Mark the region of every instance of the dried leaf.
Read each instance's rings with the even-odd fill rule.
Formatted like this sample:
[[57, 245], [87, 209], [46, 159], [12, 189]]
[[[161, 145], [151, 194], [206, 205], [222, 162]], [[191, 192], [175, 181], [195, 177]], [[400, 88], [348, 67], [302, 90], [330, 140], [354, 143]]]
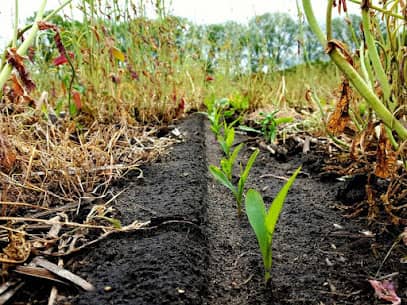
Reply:
[[32, 91], [36, 87], [32, 80], [30, 79], [28, 71], [26, 70], [23, 62], [24, 58], [20, 55], [18, 54], [16, 49], [14, 48], [9, 48], [7, 51], [7, 61], [12, 67], [16, 69], [18, 73], [23, 84], [28, 92]]
[[339, 50], [343, 57], [353, 66], [354, 66], [352, 55], [349, 51], [344, 43], [336, 39], [330, 39], [332, 40], [328, 41], [325, 51], [326, 54], [330, 54], [334, 49]]
[[400, 297], [397, 296], [394, 285], [391, 281], [387, 280], [382, 281], [382, 282], [375, 280], [369, 280], [369, 282], [374, 289], [375, 291], [375, 295], [380, 299], [387, 301], [392, 302], [392, 305], [400, 305], [401, 301]]
[[346, 0], [339, 0], [339, 3], [338, 10], [339, 13], [340, 15], [343, 7], [343, 12], [345, 12], [346, 14], [347, 10], [347, 5]]
[[369, 182], [366, 186], [367, 202], [369, 206], [368, 215], [368, 220], [371, 221], [375, 219], [376, 219], [377, 215], [378, 215], [379, 211], [375, 198], [375, 193], [370, 184]]
[[62, 278], [67, 280], [80, 287], [86, 291], [94, 291], [95, 287], [90, 283], [80, 277], [65, 269], [40, 257], [36, 257], [35, 259], [34, 257], [33, 263], [38, 266], [42, 267], [57, 275]]
[[16, 281], [8, 281], [4, 283], [0, 286], [0, 304], [6, 304], [7, 301], [16, 294], [17, 291], [24, 286], [25, 282], [21, 281], [23, 280], [18, 280]]
[[10, 144], [5, 137], [0, 134], [0, 170], [5, 171], [3, 172], [8, 173], [11, 171], [15, 164], [16, 160], [16, 155]]
[[9, 231], [9, 244], [3, 249], [3, 253], [0, 254], [0, 262], [10, 264], [17, 264], [25, 262], [28, 258], [31, 252], [31, 243], [27, 242], [25, 237], [25, 233], [21, 232], [15, 232]]
[[393, 174], [394, 174], [397, 168], [397, 157], [395, 152], [393, 151], [392, 146], [386, 134], [384, 126], [382, 124], [379, 141], [377, 149], [375, 175], [381, 178], [387, 178]]
[[[53, 65], [56, 66], [62, 65], [68, 63], [67, 55], [63, 54], [57, 57], [53, 60]], [[74, 59], [74, 54], [71, 52], [68, 53], [68, 54], [71, 60]]]
[[63, 284], [67, 284], [67, 283], [63, 281], [56, 275], [44, 268], [32, 266], [17, 266], [14, 271], [17, 273], [27, 275], [33, 277], [50, 280], [51, 281]]
[[327, 127], [328, 131], [335, 135], [339, 134], [343, 132], [350, 118], [349, 115], [349, 105], [351, 98], [351, 91], [348, 80], [344, 80], [342, 84], [341, 92], [341, 96], [339, 101], [336, 106], [335, 110], [329, 119]]
[[12, 88], [14, 92], [14, 93], [17, 97], [22, 96], [24, 96], [24, 89], [18, 80], [15, 74], [12, 74], [11, 78], [12, 84]]
[[62, 55], [66, 55], [66, 50], [62, 42], [58, 26], [57, 26], [53, 24], [41, 21], [39, 21], [38, 24], [39, 29], [42, 30], [47, 30], [49, 29], [54, 31], [55, 33], [54, 40], [57, 48], [61, 56]]
[[125, 57], [124, 53], [121, 52], [118, 48], [114, 47], [111, 48], [111, 53], [113, 56], [114, 57], [118, 60], [123, 62], [125, 61]]
[[76, 106], [76, 110], [80, 110], [82, 107], [81, 97], [79, 92], [75, 90], [72, 92], [72, 96], [75, 106]]
[[406, 228], [405, 226], [404, 231], [402, 234], [402, 240], [405, 246], [407, 246], [407, 226]]
[[362, 0], [361, 6], [360, 4], [361, 9], [368, 10], [370, 6], [370, 0]]

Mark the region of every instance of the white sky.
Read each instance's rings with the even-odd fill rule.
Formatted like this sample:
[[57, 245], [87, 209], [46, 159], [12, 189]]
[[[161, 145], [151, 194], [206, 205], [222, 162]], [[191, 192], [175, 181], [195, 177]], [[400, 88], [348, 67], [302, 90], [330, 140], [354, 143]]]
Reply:
[[[297, 16], [296, 0], [166, 0], [165, 2], [171, 4], [173, 14], [178, 16], [185, 17], [198, 23], [220, 23], [226, 21], [233, 20], [241, 22], [245, 22], [255, 15], [259, 15], [268, 12], [285, 12], [290, 13], [293, 17]], [[14, 4], [14, 0], [0, 0], [0, 44], [3, 45], [5, 41], [9, 41], [12, 35]], [[40, 0], [19, 0], [19, 5], [20, 27], [27, 16], [32, 16], [39, 6], [41, 2]], [[322, 20], [324, 18], [326, 6], [326, 0], [312, 0], [316, 16]], [[61, 0], [48, 0], [46, 9], [48, 10], [57, 7]], [[347, 1], [353, 12], [357, 12], [357, 6]], [[77, 3], [77, 0], [73, 0], [73, 3]], [[145, 0], [144, 2], [150, 2]]]

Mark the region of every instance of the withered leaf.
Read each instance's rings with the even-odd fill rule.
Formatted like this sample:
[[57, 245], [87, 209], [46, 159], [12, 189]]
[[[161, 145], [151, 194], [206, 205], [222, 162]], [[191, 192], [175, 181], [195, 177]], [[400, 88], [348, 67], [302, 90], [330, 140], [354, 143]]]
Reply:
[[377, 149], [375, 175], [381, 178], [387, 178], [393, 174], [394, 174], [397, 168], [397, 157], [396, 153], [392, 148], [392, 146], [386, 134], [386, 131], [383, 125], [382, 125]]
[[16, 69], [25, 88], [28, 92], [32, 91], [36, 87], [32, 80], [30, 79], [29, 74], [25, 67], [23, 62], [24, 58], [20, 55], [17, 52], [16, 48], [9, 48], [7, 51], [7, 61], [12, 67]]
[[55, 32], [54, 40], [57, 48], [60, 54], [66, 56], [66, 50], [62, 42], [59, 29], [57, 25], [41, 21], [40, 21], [37, 23], [40, 30], [51, 30]]
[[339, 134], [343, 132], [350, 118], [349, 115], [349, 105], [351, 98], [351, 91], [348, 80], [344, 80], [342, 83], [341, 94], [340, 98], [333, 113], [332, 114], [329, 119], [327, 127], [328, 131], [335, 135]]
[[373, 221], [377, 216], [379, 212], [378, 206], [375, 199], [375, 193], [371, 186], [370, 182], [365, 186], [366, 190], [367, 198], [367, 202], [369, 206], [368, 213], [368, 219], [369, 221]]
[[40, 257], [37, 257], [33, 259], [33, 263], [36, 265], [46, 269], [62, 278], [71, 282], [80, 287], [86, 291], [93, 291], [96, 289], [93, 285], [82, 278], [63, 268], [53, 263], [52, 263], [45, 259]]
[[16, 267], [15, 272], [18, 273], [38, 278], [42, 279], [46, 279], [52, 281], [63, 284], [67, 284], [67, 283], [63, 281], [56, 275], [44, 268], [31, 266], [23, 266], [21, 265]]
[[24, 96], [24, 89], [17, 78], [15, 74], [12, 74], [11, 78], [12, 84], [12, 88], [16, 97]]
[[16, 155], [10, 144], [4, 136], [0, 134], [0, 170], [2, 170], [6, 173], [9, 173], [13, 167], [16, 161]]
[[9, 231], [9, 244], [3, 249], [3, 253], [0, 253], [0, 262], [12, 264], [17, 264], [25, 262], [28, 258], [31, 252], [31, 243], [27, 242], [25, 237], [25, 233], [21, 232], [15, 232]]
[[336, 39], [333, 39], [329, 40], [325, 49], [325, 53], [328, 54], [329, 54], [335, 49], [339, 50], [343, 57], [353, 66], [354, 66], [354, 64], [352, 56], [348, 49], [344, 43]]

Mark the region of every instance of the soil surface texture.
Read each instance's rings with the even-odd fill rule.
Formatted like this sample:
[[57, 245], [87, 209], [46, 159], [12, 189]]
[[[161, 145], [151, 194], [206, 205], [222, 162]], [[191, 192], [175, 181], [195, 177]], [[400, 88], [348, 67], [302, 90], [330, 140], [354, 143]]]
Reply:
[[[350, 304], [354, 305], [389, 304], [376, 298], [367, 279], [384, 277], [390, 274], [397, 285], [397, 293], [405, 302], [407, 290], [407, 270], [399, 261], [406, 249], [399, 244], [390, 251], [399, 231], [380, 222], [368, 226], [367, 215], [351, 219], [344, 217], [343, 198], [357, 198], [364, 201], [364, 194], [353, 180], [340, 181], [320, 173], [324, 155], [312, 144], [309, 154], [303, 154], [301, 149], [293, 149], [282, 158], [276, 158], [267, 151], [261, 151], [248, 178], [248, 186], [261, 192], [268, 205], [288, 178], [300, 164], [303, 168], [289, 193], [274, 235], [273, 248], [273, 265], [270, 284], [264, 285], [263, 268], [257, 241], [245, 215], [238, 217], [233, 197], [226, 188], [214, 181], [208, 172], [208, 164], [218, 164], [222, 155], [216, 140], [210, 132], [204, 115], [193, 114], [176, 126], [184, 138], [156, 163], [143, 167], [143, 178], [130, 176], [115, 187], [119, 190], [126, 190], [118, 197], [115, 207], [123, 224], [128, 224], [136, 220], [152, 222], [149, 228], [130, 233], [113, 235], [73, 258], [66, 267], [95, 285], [96, 292], [72, 292], [61, 304], [94, 305], [165, 305], [223, 305], [308, 304], [317, 305]], [[246, 141], [246, 149], [240, 154], [243, 165], [257, 144], [241, 134], [236, 141]], [[347, 207], [353, 203], [346, 202]]]

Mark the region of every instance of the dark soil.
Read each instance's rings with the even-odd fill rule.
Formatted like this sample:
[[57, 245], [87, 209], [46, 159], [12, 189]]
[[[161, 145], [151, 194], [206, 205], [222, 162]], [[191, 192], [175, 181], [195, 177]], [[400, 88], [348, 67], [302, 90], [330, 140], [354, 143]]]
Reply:
[[[213, 136], [209, 133], [203, 116], [194, 114], [177, 126], [184, 136], [184, 141], [175, 145], [169, 154], [158, 162], [143, 168], [144, 178], [131, 177], [116, 188], [127, 190], [119, 197], [116, 206], [123, 224], [128, 224], [136, 220], [152, 220], [150, 228], [126, 234], [119, 234], [102, 241], [93, 248], [73, 258], [67, 267], [96, 286], [96, 292], [79, 292], [77, 296], [66, 298], [61, 305], [70, 303], [79, 305], [104, 304], [162, 305], [177, 304], [230, 305], [262, 304], [348, 304], [385, 304], [375, 299], [373, 290], [367, 280], [375, 276], [380, 277], [395, 273], [393, 279], [398, 285], [398, 293], [404, 300], [407, 296], [407, 270], [399, 261], [407, 251], [400, 245], [395, 247], [384, 262], [384, 258], [397, 237], [398, 230], [377, 222], [369, 226], [365, 216], [350, 219], [343, 217], [341, 197], [345, 199], [348, 208], [353, 199], [363, 200], [364, 194], [359, 185], [332, 179], [321, 179], [320, 168], [324, 157], [314, 146], [308, 155], [297, 152], [284, 158], [284, 162], [278, 161], [268, 152], [261, 152], [250, 175], [248, 186], [261, 191], [266, 202], [270, 202], [284, 183], [280, 177], [288, 177], [302, 163], [304, 168], [289, 193], [274, 236], [272, 280], [269, 285], [264, 285], [262, 263], [256, 240], [245, 215], [238, 219], [232, 195], [208, 175], [207, 164], [218, 164], [221, 154]], [[244, 163], [251, 151], [250, 141], [242, 157]], [[366, 234], [369, 229], [373, 234]]]

